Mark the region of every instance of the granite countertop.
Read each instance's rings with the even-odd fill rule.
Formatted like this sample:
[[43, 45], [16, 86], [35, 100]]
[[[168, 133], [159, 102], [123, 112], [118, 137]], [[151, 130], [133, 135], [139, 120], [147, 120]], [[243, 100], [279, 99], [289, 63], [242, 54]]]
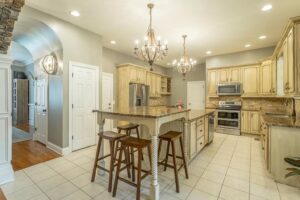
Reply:
[[193, 121], [197, 119], [205, 116], [210, 114], [214, 112], [214, 109], [213, 111], [211, 110], [212, 111], [204, 110], [192, 110], [194, 109], [190, 110], [189, 115], [189, 121]]
[[184, 109], [186, 108], [180, 109], [172, 107], [168, 107], [162, 106], [156, 107], [147, 106], [143, 107], [130, 107], [126, 109], [119, 109], [121, 110], [115, 109], [112, 111], [94, 110], [94, 112], [99, 112], [103, 113], [119, 115], [134, 116], [139, 117], [154, 118], [158, 118], [176, 114], [190, 111], [190, 109]]
[[298, 118], [290, 116], [291, 117], [279, 117], [275, 115], [269, 115], [263, 114], [262, 117], [263, 120], [267, 125], [272, 126], [280, 126], [296, 128], [300, 128], [300, 119], [298, 116]]

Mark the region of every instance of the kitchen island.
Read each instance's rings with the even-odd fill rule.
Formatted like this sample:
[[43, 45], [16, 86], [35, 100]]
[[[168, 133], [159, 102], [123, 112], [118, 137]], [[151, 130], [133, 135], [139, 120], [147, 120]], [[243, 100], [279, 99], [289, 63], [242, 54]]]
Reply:
[[98, 121], [100, 132], [102, 132], [104, 127], [105, 119], [109, 119], [121, 121], [125, 121], [146, 126], [151, 137], [152, 145], [152, 175], [150, 195], [150, 199], [158, 200], [160, 197], [159, 193], [158, 170], [158, 138], [159, 134], [165, 132], [161, 130], [161, 126], [171, 123], [176, 123], [180, 122], [179, 126], [184, 133], [184, 141], [185, 157], [188, 158], [188, 152], [190, 152], [189, 145], [190, 138], [188, 133], [190, 133], [189, 128], [190, 118], [194, 121], [210, 113], [203, 111], [192, 111], [188, 109], [181, 109], [166, 107], [129, 107], [131, 108], [109, 111], [105, 111], [95, 110], [98, 114]]
[[284, 159], [286, 157], [295, 157], [300, 155], [300, 118], [279, 114], [270, 115], [262, 114], [262, 134], [264, 138], [263, 142], [263, 146], [265, 151], [265, 157], [268, 169], [271, 173], [276, 181], [285, 184], [296, 187], [300, 187], [299, 177], [295, 176], [293, 177], [285, 178], [285, 175], [289, 172], [285, 169], [293, 167], [293, 166], [285, 162]]

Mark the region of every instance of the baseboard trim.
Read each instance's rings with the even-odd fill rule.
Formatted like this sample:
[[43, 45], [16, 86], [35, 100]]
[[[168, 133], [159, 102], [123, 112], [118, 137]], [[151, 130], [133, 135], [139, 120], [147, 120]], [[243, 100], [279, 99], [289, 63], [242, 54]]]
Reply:
[[3, 163], [1, 164], [0, 165], [0, 185], [14, 181], [15, 177], [14, 179], [14, 172], [11, 164], [9, 163]]
[[63, 156], [66, 155], [70, 154], [71, 152], [69, 147], [63, 148], [60, 147], [50, 142], [47, 142], [47, 146], [46, 144], [47, 148], [48, 148], [59, 154]]

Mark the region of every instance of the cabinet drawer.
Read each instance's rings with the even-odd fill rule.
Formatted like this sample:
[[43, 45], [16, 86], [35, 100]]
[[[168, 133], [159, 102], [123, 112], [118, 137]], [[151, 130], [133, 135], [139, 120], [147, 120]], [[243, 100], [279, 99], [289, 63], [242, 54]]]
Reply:
[[198, 125], [196, 130], [197, 132], [197, 139], [198, 139], [203, 136], [204, 136], [204, 131], [205, 131], [204, 127], [205, 129], [204, 124], [200, 124], [202, 125]]
[[204, 140], [204, 136], [201, 137], [201, 138], [197, 140], [197, 152], [198, 152], [203, 149], [205, 145]]
[[204, 124], [204, 117], [199, 119], [197, 121], [197, 126]]

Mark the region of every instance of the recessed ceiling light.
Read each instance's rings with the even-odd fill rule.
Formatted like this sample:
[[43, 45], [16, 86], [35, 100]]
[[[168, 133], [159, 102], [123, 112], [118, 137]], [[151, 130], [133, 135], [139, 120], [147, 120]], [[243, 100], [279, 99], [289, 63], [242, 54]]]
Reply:
[[116, 41], [112, 40], [109, 42], [114, 45], [115, 43], [116, 45]]
[[259, 36], [259, 40], [260, 38], [262, 40], [267, 38], [267, 36], [266, 35], [263, 35]]
[[247, 48], [251, 47], [251, 44], [247, 44], [246, 43], [245, 48]]
[[208, 54], [208, 55], [212, 53], [211, 51], [207, 51], [206, 54]]
[[70, 12], [71, 15], [75, 17], [79, 17], [80, 16], [80, 12], [76, 10], [74, 10]]
[[262, 7], [262, 11], [268, 11], [272, 9], [272, 5], [271, 4], [267, 4]]

